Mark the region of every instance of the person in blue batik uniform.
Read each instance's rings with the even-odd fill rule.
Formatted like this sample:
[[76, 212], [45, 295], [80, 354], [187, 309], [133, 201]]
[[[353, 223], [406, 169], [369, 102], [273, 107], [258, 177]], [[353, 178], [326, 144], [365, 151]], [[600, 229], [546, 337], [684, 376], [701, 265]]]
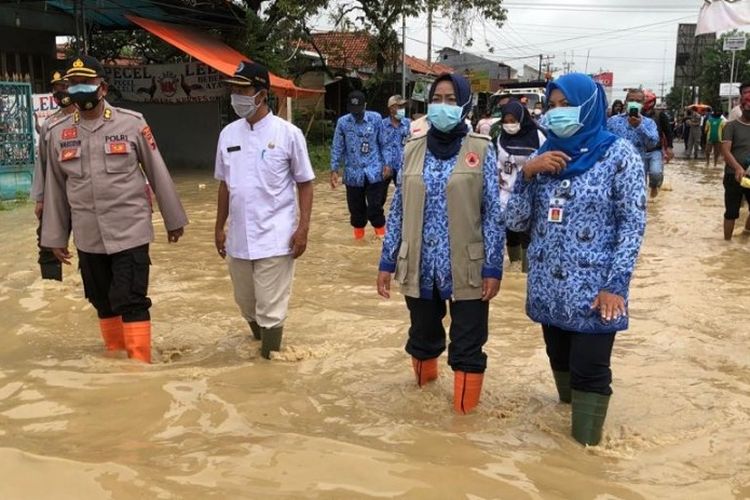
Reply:
[[609, 118], [607, 125], [608, 130], [617, 136], [625, 139], [632, 143], [642, 158], [651, 189], [652, 197], [656, 196], [663, 182], [663, 153], [657, 124], [653, 119], [641, 113], [645, 103], [645, 92], [639, 89], [630, 89], [627, 94], [624, 113]]
[[389, 179], [393, 179], [395, 184], [397, 181], [397, 176], [403, 163], [403, 153], [406, 142], [410, 135], [410, 130], [411, 120], [405, 117], [405, 104], [408, 102], [399, 95], [394, 95], [389, 98], [388, 103], [389, 116], [382, 119], [382, 140], [384, 156], [386, 166], [383, 174]]
[[641, 157], [629, 141], [619, 138], [605, 129], [607, 103], [603, 87], [584, 74], [571, 73], [547, 85], [547, 97], [551, 108], [544, 119], [549, 139], [526, 164], [507, 205], [505, 220], [510, 230], [531, 232], [526, 310], [529, 317], [542, 325], [546, 348], [561, 402], [572, 403], [572, 435], [579, 442], [590, 445], [599, 444], [611, 392], [610, 358], [616, 333], [628, 328], [627, 304], [629, 285], [644, 234], [646, 218], [645, 174]]
[[446, 334], [442, 323], [448, 299], [451, 317], [448, 363], [454, 371], [454, 409], [460, 413], [469, 413], [478, 403], [487, 359], [482, 349], [487, 340], [489, 301], [498, 293], [502, 271], [505, 230], [502, 221], [495, 151], [489, 137], [471, 133], [464, 120], [472, 106], [470, 83], [460, 75], [443, 74], [430, 88], [428, 114], [431, 125], [429, 131], [410, 140], [405, 147], [403, 167], [390, 210], [377, 281], [378, 293], [385, 298], [390, 298], [390, 280], [393, 272], [405, 297], [411, 320], [406, 350], [411, 356], [417, 383], [421, 386], [437, 378], [438, 358], [446, 347]]
[[366, 105], [364, 93], [358, 91], [352, 91], [347, 98], [347, 108], [349, 113], [338, 120], [334, 134], [331, 156], [331, 187], [335, 189], [339, 181], [338, 170], [342, 162], [345, 166], [343, 181], [346, 187], [347, 202], [355, 239], [362, 239], [365, 235], [365, 229], [368, 219], [375, 230], [375, 235], [381, 238], [385, 236], [385, 218], [383, 208], [387, 184], [383, 177], [385, 164], [382, 148], [382, 119], [379, 113], [365, 110]]

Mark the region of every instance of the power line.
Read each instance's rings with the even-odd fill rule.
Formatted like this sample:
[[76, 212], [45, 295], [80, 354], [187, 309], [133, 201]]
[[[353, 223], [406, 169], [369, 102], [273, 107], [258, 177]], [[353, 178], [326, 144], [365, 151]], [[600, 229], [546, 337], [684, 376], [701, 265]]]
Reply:
[[697, 14], [698, 6], [684, 7], [676, 7], [654, 6], [651, 4], [614, 5], [570, 4], [565, 4], [546, 2], [532, 3], [527, 0], [522, 2], [516, 2], [513, 0], [506, 0], [502, 3], [504, 7], [516, 7], [528, 9], [533, 8], [543, 8], [558, 11], [589, 12], [638, 12], [661, 13], [673, 12], [675, 13], [691, 11]]

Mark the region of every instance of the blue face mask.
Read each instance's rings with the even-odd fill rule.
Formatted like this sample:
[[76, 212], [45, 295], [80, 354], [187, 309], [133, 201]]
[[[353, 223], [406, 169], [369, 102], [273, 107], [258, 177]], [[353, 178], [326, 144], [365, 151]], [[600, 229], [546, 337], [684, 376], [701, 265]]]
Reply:
[[405, 116], [405, 109], [399, 108], [396, 112], [396, 118], [401, 119], [403, 119]]
[[98, 90], [99, 85], [95, 84], [78, 84], [74, 85], [70, 85], [68, 88], [68, 94], [87, 93], [92, 93]]
[[455, 128], [460, 122], [463, 109], [462, 106], [439, 103], [431, 103], [428, 107], [428, 119], [431, 125], [443, 132], [448, 132]]
[[593, 109], [593, 106], [585, 116], [581, 118], [581, 110], [586, 104], [597, 96], [598, 88], [589, 99], [579, 106], [558, 107], [549, 110], [544, 116], [542, 125], [556, 136], [560, 138], [569, 138], [576, 134], [583, 126], [583, 123]]

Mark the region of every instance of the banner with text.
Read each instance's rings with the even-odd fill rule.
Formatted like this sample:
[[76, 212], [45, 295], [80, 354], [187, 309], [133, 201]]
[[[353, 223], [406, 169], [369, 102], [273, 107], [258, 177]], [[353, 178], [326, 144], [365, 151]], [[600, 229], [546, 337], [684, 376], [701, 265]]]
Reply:
[[172, 103], [199, 102], [213, 100], [218, 98], [225, 94], [226, 90], [222, 82], [227, 76], [202, 62], [194, 61], [193, 62], [158, 65], [128, 66], [105, 66], [105, 70], [110, 87], [108, 100], [114, 101], [121, 100], [139, 102]]

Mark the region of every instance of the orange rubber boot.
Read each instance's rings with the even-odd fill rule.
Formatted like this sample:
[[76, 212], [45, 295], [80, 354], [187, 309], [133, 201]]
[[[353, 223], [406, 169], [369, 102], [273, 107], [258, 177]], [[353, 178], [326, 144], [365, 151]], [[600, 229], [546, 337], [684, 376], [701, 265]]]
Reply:
[[99, 320], [100, 331], [107, 351], [112, 351], [125, 350], [125, 346], [123, 330], [123, 324], [121, 315], [116, 317], [106, 318]]
[[482, 387], [484, 373], [470, 373], [459, 371], [454, 371], [454, 408], [456, 412], [466, 414], [472, 411], [478, 404]]
[[123, 322], [124, 338], [128, 357], [147, 363], [151, 363], [151, 321], [140, 321], [138, 322]]
[[419, 360], [413, 357], [412, 358], [412, 363], [418, 386], [421, 387], [428, 383], [437, 379], [438, 377], [438, 358], [434, 358], [425, 360]]
[[354, 236], [355, 240], [360, 240], [364, 238], [365, 236], [365, 228], [354, 228], [353, 231]]
[[374, 228], [375, 236], [381, 239], [383, 239], [384, 238], [386, 233], [386, 229], [384, 225], [383, 227], [378, 228]]

